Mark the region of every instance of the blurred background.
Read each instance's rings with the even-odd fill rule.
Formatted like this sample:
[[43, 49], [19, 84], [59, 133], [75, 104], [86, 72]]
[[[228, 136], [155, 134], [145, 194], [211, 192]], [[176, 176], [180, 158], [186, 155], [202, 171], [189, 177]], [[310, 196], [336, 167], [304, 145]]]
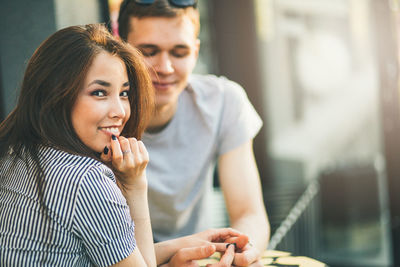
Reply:
[[[265, 202], [272, 228], [271, 249], [283, 250], [320, 260], [331, 266], [400, 266], [400, 129], [399, 108], [398, 49], [400, 0], [198, 0], [201, 17], [201, 50], [196, 72], [223, 75], [241, 84], [264, 121], [264, 126], [255, 141], [254, 147], [262, 182]], [[120, 0], [0, 0], [0, 120], [4, 119], [14, 106], [26, 63], [37, 46], [48, 36], [57, 30], [69, 25], [104, 22], [115, 32]], [[223, 202], [215, 182], [215, 226], [223, 226], [228, 223], [222, 208]]]

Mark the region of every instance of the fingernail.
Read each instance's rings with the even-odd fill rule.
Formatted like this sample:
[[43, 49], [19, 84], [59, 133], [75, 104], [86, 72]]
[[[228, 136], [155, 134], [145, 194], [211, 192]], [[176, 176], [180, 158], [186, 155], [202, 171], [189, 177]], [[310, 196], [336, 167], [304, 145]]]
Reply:
[[117, 139], [115, 135], [112, 135], [112, 140], [116, 140]]
[[107, 155], [109, 151], [109, 148], [106, 146], [105, 146], [103, 151], [105, 155]]
[[230, 243], [226, 244], [226, 250], [230, 245], [234, 245], [234, 246], [236, 250], [236, 243]]

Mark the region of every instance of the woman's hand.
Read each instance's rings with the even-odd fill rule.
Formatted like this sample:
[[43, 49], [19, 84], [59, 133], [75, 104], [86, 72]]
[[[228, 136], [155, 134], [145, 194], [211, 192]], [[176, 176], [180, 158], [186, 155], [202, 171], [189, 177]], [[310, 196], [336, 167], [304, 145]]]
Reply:
[[[216, 251], [223, 253], [224, 257], [214, 266], [225, 266], [228, 262], [234, 266], [263, 266], [257, 261], [260, 257], [259, 251], [250, 244], [248, 236], [230, 228], [224, 228], [222, 229], [211, 229], [185, 237], [183, 237], [184, 243], [183, 242], [185, 248], [179, 250], [171, 259], [168, 266], [197, 266], [194, 261], [195, 260], [206, 258], [210, 256]], [[232, 262], [230, 254], [225, 252], [227, 244], [235, 244], [233, 251], [234, 257]], [[211, 247], [215, 247], [216, 248], [212, 251]]]
[[[197, 266], [195, 260], [207, 258], [215, 252], [217, 251], [223, 253], [227, 250], [226, 247], [228, 243], [236, 243], [237, 248], [243, 248], [248, 242], [248, 237], [233, 229], [229, 228], [224, 228], [220, 229], [211, 229], [191, 235], [158, 243], [155, 244], [158, 265], [159, 264], [168, 262], [166, 266], [180, 266], [179, 263], [183, 266]], [[222, 262], [226, 262], [229, 261], [230, 253], [228, 253]]]
[[207, 245], [211, 245], [211, 244], [216, 246], [216, 251], [222, 252], [225, 251], [227, 243], [235, 243], [238, 248], [244, 247], [248, 242], [248, 237], [238, 231], [231, 228], [222, 228], [218, 229], [210, 229], [182, 238], [185, 240], [184, 246], [187, 247], [203, 246]]
[[122, 191], [137, 190], [147, 189], [147, 182], [145, 174], [145, 170], [149, 160], [149, 155], [142, 141], [139, 141], [134, 138], [117, 137], [113, 136], [111, 140], [111, 150], [106, 154], [102, 152], [102, 161], [111, 161], [113, 168], [116, 173], [118, 184]]
[[[213, 245], [206, 246], [185, 248], [180, 249], [171, 259], [167, 264], [161, 265], [161, 267], [197, 267], [199, 266], [196, 260], [200, 260], [208, 257], [212, 255], [216, 251], [216, 247]], [[235, 250], [235, 246], [232, 244], [228, 244], [228, 246], [223, 253], [221, 257], [219, 262], [206, 265], [209, 267], [227, 267], [231, 266], [234, 258]]]

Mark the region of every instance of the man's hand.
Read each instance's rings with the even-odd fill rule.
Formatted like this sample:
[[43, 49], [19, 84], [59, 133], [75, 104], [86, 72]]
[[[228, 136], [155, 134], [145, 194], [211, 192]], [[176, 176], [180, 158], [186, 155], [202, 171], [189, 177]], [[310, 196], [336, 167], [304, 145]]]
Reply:
[[252, 145], [252, 139], [250, 141], [220, 156], [218, 163], [218, 168], [221, 187], [225, 197], [226, 205], [230, 220], [231, 227], [247, 235], [251, 239], [254, 246], [248, 245], [242, 247], [236, 252], [234, 263], [239, 266], [247, 266], [258, 260], [260, 256], [260, 252], [264, 250], [267, 246], [270, 233], [270, 228], [266, 212], [263, 201], [260, 178], [258, 172], [254, 156]]
[[254, 267], [259, 266], [263, 266], [259, 261], [261, 255], [258, 249], [248, 243], [243, 248], [239, 249], [237, 253], [235, 253], [235, 255], [233, 263], [235, 266], [250, 266]]
[[261, 255], [258, 249], [249, 243], [248, 238], [248, 237], [244, 235], [240, 235], [242, 236], [228, 238], [228, 239], [224, 241], [230, 243], [235, 243], [236, 245], [236, 251], [233, 263], [235, 267], [236, 266], [250, 266], [254, 267], [263, 266], [259, 260]]

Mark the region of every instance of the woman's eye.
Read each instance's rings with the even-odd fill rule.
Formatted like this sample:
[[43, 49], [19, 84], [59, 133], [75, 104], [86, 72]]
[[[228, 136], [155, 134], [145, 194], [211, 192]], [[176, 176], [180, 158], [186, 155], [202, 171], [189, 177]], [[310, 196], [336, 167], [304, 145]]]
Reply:
[[126, 91], [121, 92], [120, 96], [125, 97], [129, 97], [129, 90], [124, 90]]
[[103, 90], [96, 90], [92, 92], [91, 95], [100, 97], [104, 97], [106, 94], [107, 93]]

